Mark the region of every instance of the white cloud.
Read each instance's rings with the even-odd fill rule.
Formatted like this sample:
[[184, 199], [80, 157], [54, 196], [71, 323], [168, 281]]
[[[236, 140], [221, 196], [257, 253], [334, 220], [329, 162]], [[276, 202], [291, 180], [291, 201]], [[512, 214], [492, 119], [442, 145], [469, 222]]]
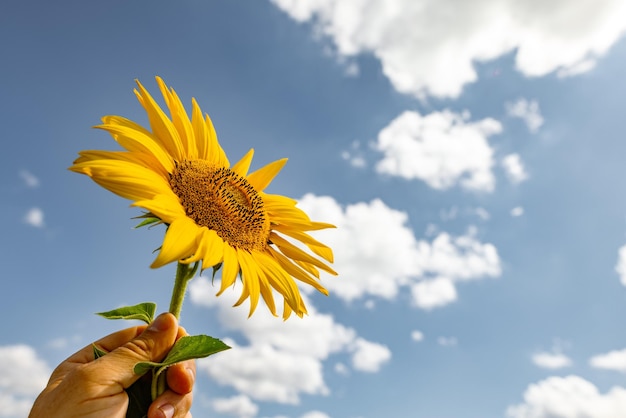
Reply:
[[411, 338], [413, 341], [420, 342], [424, 340], [424, 335], [421, 331], [417, 330], [415, 330], [411, 332]]
[[549, 369], [558, 369], [567, 367], [571, 366], [572, 362], [570, 358], [562, 353], [558, 352], [540, 352], [532, 355], [532, 360], [535, 365], [542, 368]]
[[474, 64], [495, 59], [514, 52], [516, 69], [526, 76], [542, 76], [554, 72], [561, 76], [570, 76], [591, 70], [599, 58], [603, 56], [623, 34], [626, 29], [626, 3], [621, 0], [576, 1], [558, 0], [547, 2], [504, 2], [496, 0], [478, 0], [470, 2], [460, 2], [452, 0], [431, 1], [401, 0], [358, 0], [350, 1], [328, 0], [271, 0], [297, 22], [313, 22], [315, 32], [331, 40], [340, 56], [352, 57], [361, 54], [371, 54], [380, 60], [383, 72], [397, 91], [422, 98], [427, 95], [443, 97], [458, 97], [464, 85], [478, 80]]
[[416, 306], [425, 310], [430, 310], [434, 308], [441, 307], [456, 301], [458, 297], [454, 283], [450, 280], [446, 278], [441, 277], [435, 279], [422, 281], [412, 285], [411, 290], [413, 301]]
[[493, 151], [488, 142], [487, 138], [502, 131], [499, 121], [489, 118], [470, 123], [468, 111], [460, 114], [445, 110], [440, 112], [434, 112], [424, 116], [414, 111], [405, 111], [379, 132], [375, 148], [385, 155], [376, 165], [376, 169], [379, 173], [397, 176], [407, 179], [420, 179], [432, 188], [443, 190], [459, 184], [463, 189], [490, 192], [495, 188], [495, 179], [492, 172], [493, 160]]
[[300, 403], [300, 394], [317, 395], [327, 395], [329, 390], [324, 380], [322, 363], [332, 354], [343, 352], [353, 356], [353, 366], [357, 371], [376, 372], [385, 361], [384, 346], [364, 340], [352, 329], [337, 323], [331, 315], [319, 313], [304, 294], [309, 313], [305, 319], [294, 318], [286, 322], [274, 317], [265, 309], [257, 309], [253, 317], [247, 319], [247, 309], [236, 309], [232, 306], [238, 295], [239, 290], [227, 291], [217, 299], [214, 294], [219, 288], [219, 279], [214, 287], [206, 277], [199, 277], [190, 283], [190, 298], [193, 303], [217, 309], [217, 318], [224, 328], [242, 334], [251, 344], [246, 346], [227, 341], [234, 348], [218, 355], [198, 362], [199, 369], [204, 371], [220, 384], [232, 386], [242, 394], [257, 400], [296, 404]]
[[251, 418], [257, 415], [259, 408], [256, 404], [251, 401], [250, 398], [244, 395], [239, 395], [228, 398], [223, 398], [215, 399], [212, 403], [213, 408], [216, 412], [224, 414], [231, 415], [241, 418]]
[[522, 182], [528, 179], [528, 175], [526, 171], [519, 155], [515, 153], [506, 156], [502, 159], [501, 164], [504, 169], [507, 176], [512, 183], [517, 184]]
[[605, 394], [601, 394], [596, 386], [590, 382], [578, 376], [572, 375], [564, 377], [553, 376], [534, 384], [529, 385], [523, 395], [524, 403], [508, 407], [506, 413], [509, 418], [611, 418], [626, 416], [626, 389], [619, 387], [613, 387]]
[[22, 170], [18, 173], [22, 179], [27, 187], [31, 188], [35, 188], [39, 186], [40, 185], [40, 181], [39, 180], [35, 175], [30, 172], [26, 170]]
[[618, 274], [619, 274], [621, 283], [626, 287], [626, 244], [618, 249], [618, 260], [615, 269]]
[[[474, 280], [489, 277], [498, 277], [501, 273], [500, 262], [496, 248], [491, 244], [478, 241], [472, 228], [466, 235], [455, 237], [441, 231], [431, 242], [416, 239], [409, 226], [407, 214], [390, 208], [377, 199], [369, 203], [349, 204], [344, 210], [333, 198], [305, 195], [298, 204], [314, 219], [335, 224], [338, 228], [334, 230], [320, 231], [316, 236], [335, 250], [335, 268], [340, 274], [339, 278], [323, 276], [323, 283], [334, 296], [350, 301], [370, 295], [387, 299], [394, 299], [402, 287], [416, 285], [421, 299], [415, 300], [417, 306], [433, 305], [437, 302], [424, 302], [426, 295], [432, 296], [434, 290], [445, 288], [442, 280], [435, 282], [436, 288], [423, 281], [445, 277], [452, 282]], [[447, 304], [454, 300], [449, 291], [441, 294]]]
[[520, 206], [518, 206], [511, 209], [510, 214], [513, 217], [518, 217], [523, 215], [524, 213], [524, 208]]
[[33, 402], [36, 397], [46, 385], [51, 372], [45, 362], [39, 358], [32, 347], [25, 345], [13, 345], [9, 346], [0, 346], [0, 417], [7, 418], [19, 418], [27, 416]]
[[356, 370], [367, 372], [378, 372], [384, 363], [388, 362], [391, 358], [391, 351], [384, 345], [370, 342], [359, 337], [354, 343], [355, 347], [353, 356], [352, 357], [352, 364]]
[[604, 354], [600, 354], [592, 357], [589, 362], [592, 367], [596, 368], [612, 370], [618, 371], [626, 374], [626, 349], [622, 350], [615, 350]]
[[23, 219], [24, 222], [34, 227], [41, 228], [45, 226], [44, 221], [44, 214], [42, 210], [36, 207], [30, 209], [25, 215]]
[[509, 102], [505, 104], [508, 116], [521, 118], [525, 123], [530, 132], [536, 133], [543, 124], [544, 120], [540, 112], [539, 105], [536, 100], [529, 101], [523, 97], [514, 102]]
[[226, 340], [232, 348], [215, 357], [198, 360], [198, 369], [206, 371], [213, 380], [221, 384], [232, 386], [240, 392], [258, 400], [290, 404], [298, 404], [300, 400], [299, 395], [303, 393], [310, 395], [327, 395], [329, 390], [324, 381], [321, 362], [317, 359], [307, 355], [281, 350], [266, 344], [262, 345], [255, 342], [249, 346], [239, 346], [232, 341]]

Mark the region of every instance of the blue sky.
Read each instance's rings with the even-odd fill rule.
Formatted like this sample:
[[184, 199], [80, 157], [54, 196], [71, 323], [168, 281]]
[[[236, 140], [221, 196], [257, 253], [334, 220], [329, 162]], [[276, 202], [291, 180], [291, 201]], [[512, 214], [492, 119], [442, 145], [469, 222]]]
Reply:
[[127, 324], [105, 321], [92, 313], [149, 300], [167, 308], [175, 266], [149, 270], [163, 230], [132, 230], [138, 212], [126, 202], [67, 169], [81, 149], [115, 149], [114, 141], [94, 128], [102, 115], [118, 114], [145, 124], [146, 119], [132, 92], [136, 78], [156, 95], [156, 74], [173, 86], [188, 107], [193, 96], [214, 121], [220, 142], [233, 162], [255, 147], [254, 169], [285, 156], [290, 160], [269, 190], [296, 198], [315, 220], [334, 222], [339, 228], [316, 235], [335, 249], [337, 277], [322, 277], [330, 297], [307, 293], [311, 315], [284, 323], [261, 309], [249, 320], [246, 307], [231, 308], [237, 291], [217, 298], [208, 278], [194, 278], [181, 320], [190, 333], [206, 333], [228, 340], [235, 349], [200, 362], [193, 416], [253, 418], [406, 417], [604, 418], [626, 416], [626, 288], [626, 219], [624, 113], [626, 106], [626, 7], [622, 0], [531, 2], [387, 0], [133, 1], [96, 2], [9, 0], [0, 5], [0, 117], [3, 133], [0, 172], [0, 262], [2, 274], [0, 341], [0, 417], [24, 417], [55, 365], [76, 350]]

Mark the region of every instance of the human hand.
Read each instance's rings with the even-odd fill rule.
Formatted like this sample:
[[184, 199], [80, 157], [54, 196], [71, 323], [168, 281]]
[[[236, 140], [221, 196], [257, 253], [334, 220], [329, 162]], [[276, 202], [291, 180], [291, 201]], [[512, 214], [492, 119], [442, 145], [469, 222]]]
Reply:
[[[136, 363], [144, 361], [159, 362], [165, 357], [177, 339], [187, 334], [172, 314], [167, 313], [159, 316], [148, 326], [140, 326], [129, 328], [109, 335], [94, 343], [109, 353], [95, 360], [92, 345], [87, 346], [70, 357], [59, 365], [52, 374], [47, 386], [36, 400], [28, 418], [124, 418], [128, 409], [129, 399], [125, 390], [141, 378], [133, 373], [133, 368]], [[168, 389], [153, 401], [148, 411], [148, 418], [191, 418], [192, 391], [195, 378], [195, 364], [192, 360], [170, 366], [166, 371]]]

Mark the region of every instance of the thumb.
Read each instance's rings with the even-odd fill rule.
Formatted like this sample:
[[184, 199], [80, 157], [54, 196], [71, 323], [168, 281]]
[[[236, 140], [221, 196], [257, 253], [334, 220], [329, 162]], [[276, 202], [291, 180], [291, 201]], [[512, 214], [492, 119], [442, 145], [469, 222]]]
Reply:
[[176, 341], [178, 330], [178, 321], [171, 313], [165, 313], [160, 315], [137, 337], [112, 351], [91, 364], [99, 368], [99, 377], [111, 384], [118, 384], [126, 389], [142, 376], [135, 374], [133, 370], [136, 363], [146, 361], [159, 362], [164, 358]]

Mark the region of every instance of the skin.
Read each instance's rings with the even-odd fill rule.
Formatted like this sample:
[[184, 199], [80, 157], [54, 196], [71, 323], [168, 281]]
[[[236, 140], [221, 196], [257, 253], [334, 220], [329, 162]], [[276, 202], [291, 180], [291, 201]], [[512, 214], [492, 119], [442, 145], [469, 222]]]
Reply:
[[[109, 335], [94, 343], [109, 353], [95, 361], [91, 344], [82, 349], [60, 364], [52, 374], [47, 386], [36, 400], [28, 418], [125, 418], [129, 400], [125, 390], [141, 377], [133, 374], [133, 368], [136, 363], [142, 361], [151, 361], [158, 362], [162, 360], [178, 338], [186, 335], [184, 328], [178, 326], [178, 322], [172, 314], [167, 313], [159, 316], [148, 326], [140, 326], [129, 328]], [[196, 369], [194, 361], [187, 361], [172, 366], [166, 370], [168, 389], [152, 402], [148, 412], [148, 418], [191, 418], [192, 391], [195, 380]]]

